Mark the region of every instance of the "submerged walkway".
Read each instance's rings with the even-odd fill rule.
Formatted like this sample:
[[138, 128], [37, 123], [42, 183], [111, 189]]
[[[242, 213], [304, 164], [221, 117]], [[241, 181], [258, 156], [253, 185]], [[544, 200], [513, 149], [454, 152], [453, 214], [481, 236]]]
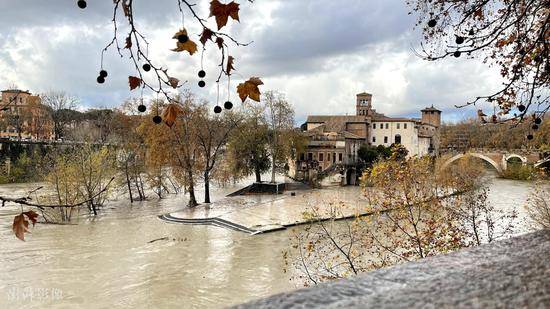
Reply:
[[[317, 216], [323, 219], [332, 218], [331, 207], [325, 207], [331, 203], [338, 206], [337, 219], [366, 214], [367, 201], [362, 195], [359, 187], [341, 187], [335, 186], [321, 189], [290, 191], [277, 195], [251, 195], [227, 197], [210, 204], [204, 204], [197, 207], [159, 216], [163, 220], [174, 223], [208, 225], [212, 225], [252, 234], [268, 232], [284, 229], [291, 226], [307, 223], [307, 219], [304, 215], [319, 205], [325, 206], [318, 209]], [[296, 196], [291, 196], [290, 192], [296, 192]]]
[[415, 262], [411, 262], [367, 273], [348, 280], [343, 280], [326, 283], [310, 288], [273, 296], [265, 299], [238, 306], [239, 308], [408, 308], [550, 308], [550, 264], [548, 260], [550, 256], [550, 229], [537, 232], [449, 254], [432, 257]]

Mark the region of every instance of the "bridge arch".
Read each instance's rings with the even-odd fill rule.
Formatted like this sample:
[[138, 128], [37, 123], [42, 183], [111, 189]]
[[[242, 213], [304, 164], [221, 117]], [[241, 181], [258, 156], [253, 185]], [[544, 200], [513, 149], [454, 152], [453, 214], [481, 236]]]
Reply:
[[462, 153], [454, 156], [449, 159], [443, 164], [443, 168], [445, 169], [446, 168], [455, 161], [461, 158], [470, 155], [468, 156], [476, 157], [485, 161], [492, 165], [497, 171], [498, 173], [502, 173], [503, 171], [502, 167], [499, 164], [489, 157], [479, 153]]
[[517, 154], [512, 154], [514, 153], [503, 156], [502, 163], [503, 166], [505, 170], [508, 169], [508, 160], [513, 158], [517, 158], [521, 160], [522, 164], [522, 165], [526, 165], [528, 161], [526, 157], [521, 156]]
[[526, 164], [528, 161], [526, 157], [521, 156], [517, 154], [509, 154], [504, 157], [504, 161], [506, 161], [506, 163], [509, 159], [514, 158], [518, 158], [523, 162], [521, 163]]

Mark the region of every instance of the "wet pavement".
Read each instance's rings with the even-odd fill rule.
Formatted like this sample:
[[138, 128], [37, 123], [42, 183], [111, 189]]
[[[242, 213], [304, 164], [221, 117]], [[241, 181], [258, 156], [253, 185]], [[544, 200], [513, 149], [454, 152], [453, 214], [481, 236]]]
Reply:
[[[210, 204], [205, 204], [175, 212], [160, 218], [184, 224], [208, 224], [218, 221], [222, 227], [224, 221], [235, 225], [235, 229], [246, 232], [259, 233], [279, 230], [291, 226], [307, 223], [308, 219], [307, 213], [311, 213], [316, 208], [316, 218], [325, 219], [333, 217], [338, 219], [367, 214], [366, 199], [362, 194], [358, 194], [358, 187], [347, 187], [331, 186], [320, 189], [316, 189], [293, 191], [286, 191], [282, 194], [276, 195], [247, 195], [227, 197]], [[338, 204], [338, 212], [333, 214], [334, 208], [328, 207], [314, 208], [318, 205], [325, 205], [329, 203]], [[296, 192], [295, 196], [291, 196], [291, 192]]]

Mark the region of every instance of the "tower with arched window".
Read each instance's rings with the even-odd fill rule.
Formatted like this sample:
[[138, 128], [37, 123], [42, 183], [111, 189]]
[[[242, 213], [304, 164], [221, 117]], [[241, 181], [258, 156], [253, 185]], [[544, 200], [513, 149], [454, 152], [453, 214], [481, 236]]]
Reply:
[[370, 116], [372, 108], [372, 94], [371, 94], [365, 92], [357, 94], [356, 99], [356, 115], [359, 116]]

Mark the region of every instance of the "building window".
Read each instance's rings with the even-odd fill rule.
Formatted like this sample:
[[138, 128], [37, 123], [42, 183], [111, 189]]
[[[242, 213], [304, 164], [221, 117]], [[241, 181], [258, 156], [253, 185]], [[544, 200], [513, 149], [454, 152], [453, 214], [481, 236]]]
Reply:
[[339, 162], [343, 161], [342, 160], [343, 154], [341, 153], [339, 153]]
[[389, 123], [386, 123], [385, 125], [385, 129], [389, 129]]
[[302, 162], [305, 158], [305, 154], [304, 153], [300, 153], [300, 159]]
[[400, 123], [397, 123], [396, 126], [397, 129], [400, 129]]
[[372, 128], [375, 129], [376, 129], [376, 123], [373, 123]]
[[384, 143], [387, 144], [388, 142], [388, 137], [386, 136], [384, 136]]
[[331, 154], [329, 153], [327, 153], [327, 162], [330, 162], [331, 160]]
[[376, 142], [376, 138], [374, 135], [372, 138], [372, 142], [375, 143]]
[[407, 123], [404, 123], [404, 129], [407, 129]]
[[324, 153], [319, 153], [319, 160], [320, 162], [324, 161]]
[[307, 156], [308, 160], [311, 161], [313, 160], [313, 154], [312, 153], [308, 153]]
[[401, 138], [400, 134], [396, 134], [395, 137], [395, 143], [397, 144], [401, 144]]

